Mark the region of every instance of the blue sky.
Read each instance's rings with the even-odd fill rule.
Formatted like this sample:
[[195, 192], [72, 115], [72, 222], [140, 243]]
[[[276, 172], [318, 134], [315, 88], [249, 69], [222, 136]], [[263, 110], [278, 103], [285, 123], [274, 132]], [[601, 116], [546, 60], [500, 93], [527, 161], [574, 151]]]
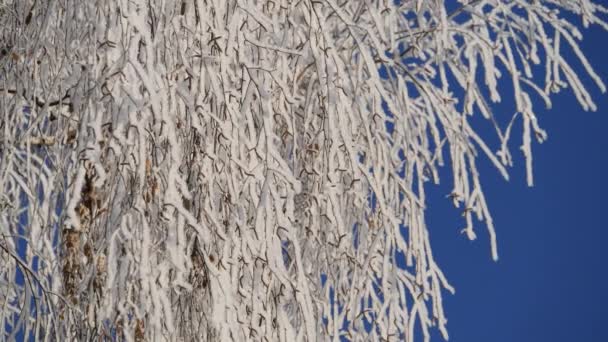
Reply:
[[[517, 131], [513, 134], [514, 167], [510, 170], [511, 180], [505, 182], [487, 160], [480, 160], [481, 177], [497, 230], [500, 260], [496, 263], [491, 260], [488, 236], [482, 223], [477, 223], [478, 239], [471, 242], [458, 232], [464, 226], [458, 212], [445, 197], [451, 190], [449, 169], [444, 167], [440, 186], [429, 186], [430, 197], [427, 218], [435, 257], [456, 289], [456, 296], [446, 295], [445, 302], [450, 340], [458, 342], [569, 341], [608, 342], [608, 329], [604, 329], [608, 315], [608, 278], [607, 269], [608, 226], [606, 219], [608, 188], [608, 95], [602, 93], [584, 76], [599, 108], [597, 112], [583, 112], [570, 91], [564, 91], [553, 98], [553, 110], [537, 110], [539, 122], [549, 135], [546, 143], [533, 145], [535, 186], [529, 189], [526, 184], [524, 159], [518, 149]], [[585, 37], [582, 47], [604, 81], [608, 81], [608, 33], [594, 27], [584, 31]], [[442, 341], [437, 332], [432, 340]], [[504, 107], [510, 115], [512, 104]], [[539, 101], [535, 106], [541, 108]]]

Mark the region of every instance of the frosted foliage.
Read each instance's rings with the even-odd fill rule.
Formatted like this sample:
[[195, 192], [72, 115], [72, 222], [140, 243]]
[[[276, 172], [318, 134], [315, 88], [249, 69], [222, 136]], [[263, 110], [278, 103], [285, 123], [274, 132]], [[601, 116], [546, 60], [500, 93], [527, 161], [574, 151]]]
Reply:
[[[464, 236], [475, 240], [480, 220], [493, 257], [498, 258], [494, 229], [477, 170], [478, 158], [488, 158], [505, 178], [512, 163], [509, 140], [513, 125], [523, 124], [521, 146], [525, 158], [528, 184], [532, 184], [532, 141], [546, 138], [536, 119], [534, 104], [551, 104], [549, 95], [568, 87], [585, 109], [596, 109], [580, 77], [606, 90], [577, 45], [582, 37], [577, 24], [607, 26], [607, 9], [587, 0], [486, 1], [202, 0], [2, 0], [0, 10], [0, 339], [29, 336], [48, 341], [116, 339], [130, 341], [318, 341], [333, 340], [372, 341], [429, 339], [431, 328], [448, 337], [441, 296], [452, 289], [433, 257], [425, 215], [425, 183], [439, 183], [439, 169], [447, 161], [453, 192], [447, 197], [463, 210]], [[502, 99], [514, 103], [512, 112], [493, 113], [492, 107]]]

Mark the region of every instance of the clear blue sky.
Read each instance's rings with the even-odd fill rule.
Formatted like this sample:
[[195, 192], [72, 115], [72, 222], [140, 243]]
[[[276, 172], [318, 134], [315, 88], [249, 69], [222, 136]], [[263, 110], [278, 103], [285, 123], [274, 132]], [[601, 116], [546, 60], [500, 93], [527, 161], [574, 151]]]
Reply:
[[[477, 224], [478, 240], [471, 242], [458, 232], [464, 226], [458, 212], [444, 196], [452, 190], [447, 167], [443, 171], [440, 187], [429, 187], [430, 195], [427, 216], [435, 257], [456, 289], [455, 297], [446, 293], [445, 303], [451, 342], [490, 342], [566, 341], [605, 342], [608, 338], [608, 281], [607, 269], [608, 227], [606, 216], [608, 209], [608, 97], [588, 82], [589, 87], [599, 108], [597, 112], [583, 112], [570, 91], [565, 91], [554, 97], [553, 110], [538, 110], [539, 123], [550, 134], [546, 143], [533, 145], [535, 187], [526, 187], [524, 162], [518, 147], [521, 140], [516, 139], [521, 130], [513, 132], [514, 165], [509, 182], [504, 181], [486, 161], [480, 163], [485, 192], [497, 229], [500, 260], [496, 263], [491, 260], [488, 237], [483, 224]], [[594, 27], [584, 31], [585, 37], [582, 47], [604, 81], [608, 83], [608, 33]], [[508, 116], [512, 111], [512, 102], [505, 109]], [[432, 341], [441, 341], [439, 334], [435, 333]]]

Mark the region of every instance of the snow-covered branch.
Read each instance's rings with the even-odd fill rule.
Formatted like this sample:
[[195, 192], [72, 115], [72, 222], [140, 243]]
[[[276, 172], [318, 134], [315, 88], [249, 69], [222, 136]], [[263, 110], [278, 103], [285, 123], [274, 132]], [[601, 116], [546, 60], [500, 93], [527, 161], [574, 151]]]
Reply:
[[[454, 190], [449, 196], [463, 211], [466, 237], [476, 239], [475, 221], [483, 221], [489, 232], [492, 258], [498, 259], [497, 237], [477, 169], [477, 158], [488, 158], [506, 179], [512, 163], [509, 141], [513, 124], [522, 124], [528, 183], [532, 186], [532, 143], [547, 138], [534, 111], [538, 99], [550, 107], [552, 94], [569, 88], [585, 110], [596, 110], [581, 73], [603, 91], [607, 89], [579, 47], [579, 21], [608, 29], [608, 9], [588, 0], [351, 1], [335, 0], [77, 0], [0, 0], [0, 261], [0, 340], [22, 332], [37, 339], [204, 340], [231, 341], [413, 340], [418, 328], [426, 341], [435, 327], [447, 338], [447, 321], [442, 302], [443, 290], [454, 291], [434, 259], [425, 218], [427, 185], [439, 182], [440, 168], [449, 159]], [[483, 138], [494, 132], [476, 132], [470, 120], [477, 115], [492, 122], [499, 142], [495, 145]], [[514, 103], [512, 116], [493, 112], [493, 103], [508, 100]]]

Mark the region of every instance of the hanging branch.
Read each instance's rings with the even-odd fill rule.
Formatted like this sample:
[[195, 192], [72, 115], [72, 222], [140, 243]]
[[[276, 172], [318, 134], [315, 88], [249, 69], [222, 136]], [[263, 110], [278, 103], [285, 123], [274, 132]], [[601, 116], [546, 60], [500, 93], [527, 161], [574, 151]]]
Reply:
[[[607, 89], [578, 45], [583, 35], [573, 17], [608, 30], [608, 9], [591, 1], [461, 1], [457, 7], [444, 1], [131, 0], [127, 1], [27, 0], [0, 2], [0, 132], [0, 191], [4, 205], [0, 206], [0, 299], [0, 337], [22, 332], [27, 339], [163, 341], [319, 341], [345, 339], [356, 341], [429, 340], [432, 328], [449, 338], [442, 297], [453, 290], [434, 257], [426, 217], [428, 187], [439, 182], [440, 167], [449, 167], [453, 188], [447, 199], [462, 210], [462, 232], [467, 239], [487, 238], [490, 257], [499, 258], [497, 234], [477, 167], [480, 158], [488, 158], [505, 180], [510, 176], [513, 125], [521, 123], [527, 182], [533, 185], [533, 145], [546, 139], [535, 110], [536, 97], [550, 107], [552, 93], [570, 90], [584, 109], [595, 110], [583, 73], [603, 92]], [[490, 121], [498, 139], [495, 144], [470, 123], [474, 115]], [[498, 101], [513, 103], [512, 115], [503, 120], [493, 107]], [[487, 236], [478, 232], [478, 222], [486, 226]], [[35, 113], [54, 108], [48, 116]]]

